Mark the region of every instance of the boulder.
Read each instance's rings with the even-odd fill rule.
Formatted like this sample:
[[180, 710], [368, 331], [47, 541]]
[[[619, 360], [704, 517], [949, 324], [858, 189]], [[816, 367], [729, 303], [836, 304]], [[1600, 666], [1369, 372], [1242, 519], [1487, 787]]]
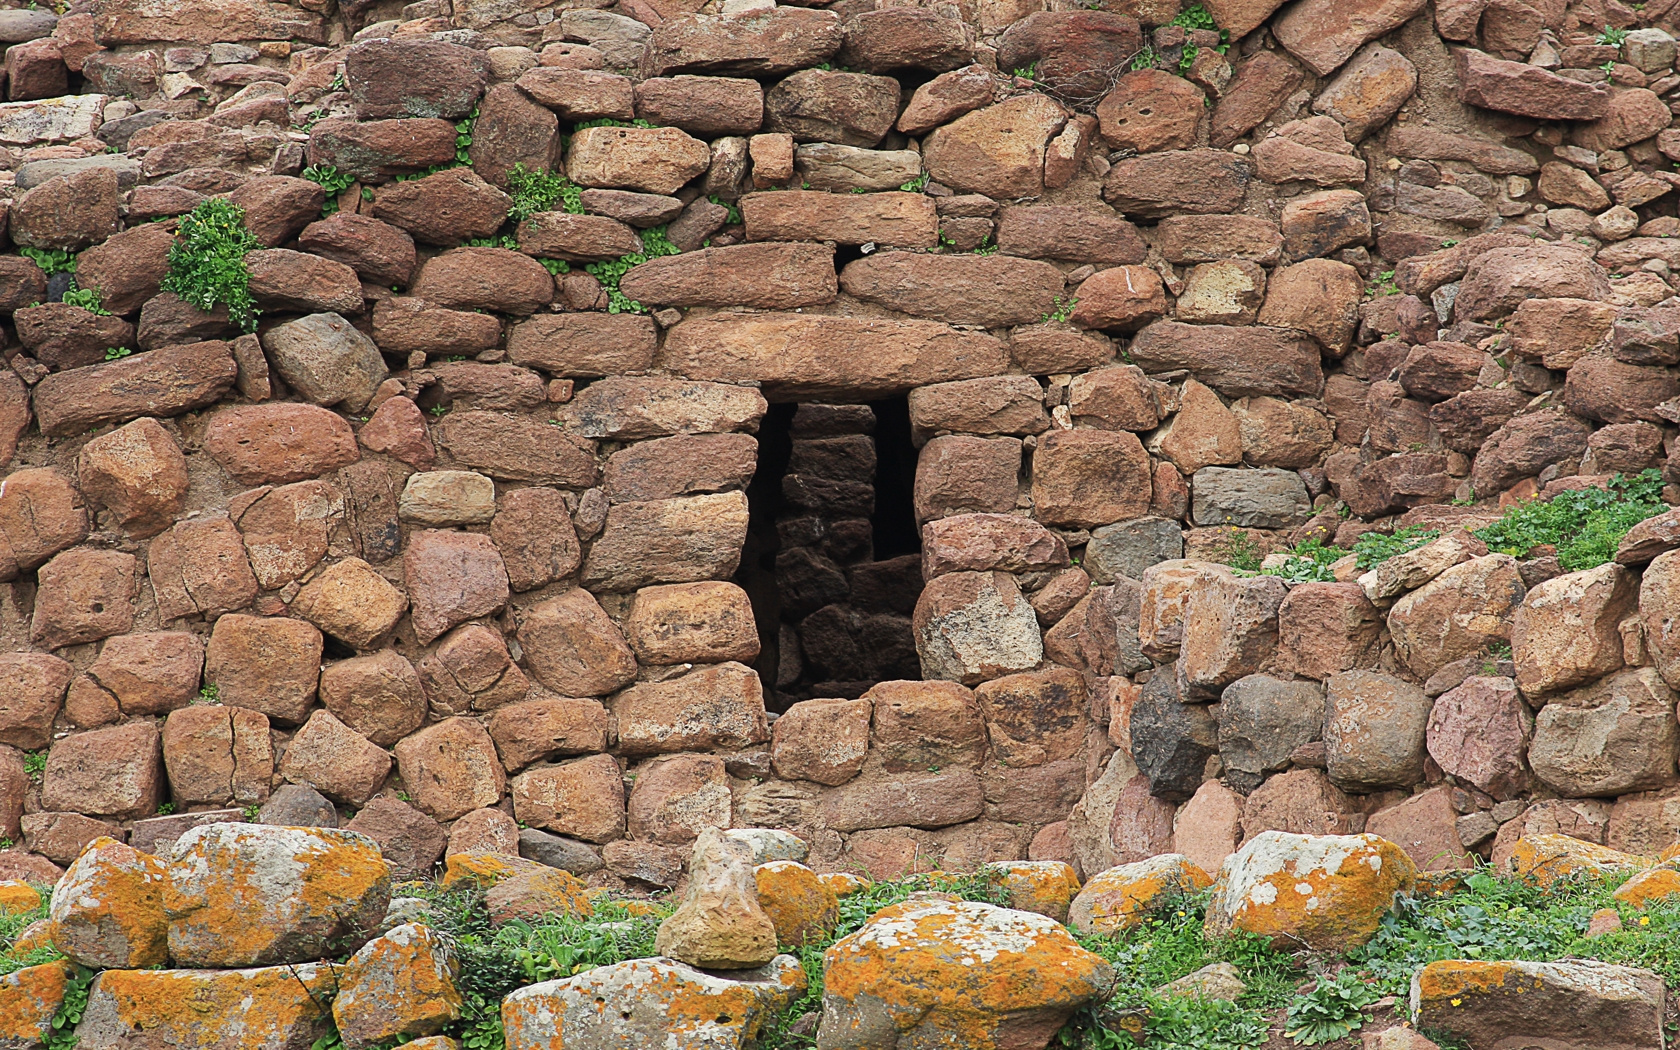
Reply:
[[1337, 788], [1363, 793], [1387, 789], [1408, 789], [1423, 779], [1426, 737], [1432, 702], [1422, 689], [1399, 678], [1377, 672], [1349, 671], [1332, 676], [1325, 684], [1325, 713], [1324, 734], [1328, 775]]
[[1426, 741], [1429, 754], [1443, 771], [1503, 801], [1515, 797], [1529, 784], [1525, 758], [1534, 729], [1534, 718], [1512, 679], [1473, 674], [1460, 685], [1438, 696], [1430, 712]]
[[1114, 975], [1103, 959], [1079, 947], [1064, 927], [1046, 917], [980, 903], [914, 899], [878, 912], [857, 932], [839, 941], [826, 952], [822, 1030], [824, 1047], [836, 1050], [891, 1050], [907, 1038], [917, 1043], [958, 1045], [975, 1050], [1000, 1050], [1012, 1046], [1032, 1046], [1048, 1040], [1075, 1010], [1108, 994]]
[[1444, 1033], [1473, 1045], [1546, 1041], [1559, 1046], [1590, 1046], [1613, 1050], [1659, 1050], [1663, 1045], [1664, 988], [1661, 978], [1651, 971], [1590, 960], [1550, 962], [1453, 959], [1429, 963], [1418, 970], [1411, 982], [1410, 1010], [1419, 1027]]
[[1489, 554], [1453, 566], [1422, 587], [1403, 596], [1389, 611], [1388, 624], [1398, 657], [1414, 675], [1423, 680], [1451, 661], [1481, 652], [1495, 642], [1509, 640], [1513, 615], [1527, 594], [1515, 558], [1502, 554]]
[[[667, 957], [639, 959], [594, 968], [571, 978], [540, 983], [518, 989], [504, 998], [503, 1015], [508, 1050], [533, 1050], [553, 1046], [647, 1046], [655, 1044], [721, 1050], [747, 1050], [806, 989], [805, 976], [797, 960], [783, 954], [760, 968], [732, 971], [728, 977], [704, 972]], [[798, 13], [824, 13], [789, 8]]]
[[1267, 830], [1249, 841], [1228, 861], [1207, 912], [1206, 933], [1216, 938], [1236, 931], [1267, 937], [1280, 946], [1288, 944], [1326, 951], [1344, 951], [1369, 941], [1401, 895], [1413, 892], [1418, 872], [1412, 860], [1396, 845], [1374, 835], [1305, 836]]
[[168, 920], [164, 911], [163, 894], [167, 876], [165, 865], [156, 858], [107, 837], [93, 839], [56, 885], [50, 914], [52, 945], [78, 965], [94, 969], [136, 969], [161, 966], [167, 961]]
[[1195, 893], [1210, 886], [1212, 881], [1206, 872], [1182, 855], [1166, 854], [1154, 858], [1110, 868], [1090, 877], [1069, 906], [1067, 924], [1084, 936], [1109, 935], [1137, 926], [1164, 903], [1177, 895]]
[[347, 1050], [360, 1050], [399, 1036], [413, 1037], [431, 1035], [461, 1016], [462, 998], [455, 981], [457, 964], [452, 951], [441, 935], [425, 925], [404, 923], [363, 945], [344, 967], [332, 1005], [333, 1018]]
[[797, 946], [826, 939], [832, 935], [839, 920], [838, 902], [834, 890], [824, 883], [815, 871], [793, 860], [783, 859], [757, 863], [753, 872], [759, 903], [774, 925], [777, 944]]
[[1652, 667], [1628, 670], [1550, 699], [1537, 716], [1528, 758], [1536, 777], [1566, 797], [1612, 796], [1667, 786], [1676, 780], [1675, 759], [1680, 750], [1680, 727], [1674, 720], [1675, 694]]
[[759, 902], [750, 848], [723, 837], [716, 829], [707, 829], [696, 841], [689, 865], [691, 881], [680, 905], [660, 926], [655, 946], [662, 954], [706, 969], [745, 970], [768, 963], [776, 956], [777, 928]]
[[302, 962], [360, 947], [383, 916], [391, 893], [391, 872], [374, 841], [358, 833], [333, 829], [218, 823], [195, 828], [178, 840], [170, 862], [163, 904], [169, 919], [169, 956], [180, 966], [230, 967]]
[[1563, 575], [1537, 584], [1528, 592], [1512, 619], [1511, 644], [1518, 686], [1531, 698], [1569, 688], [1614, 672], [1623, 665], [1620, 622], [1634, 609], [1637, 595], [1634, 576], [1620, 565], [1613, 562], [1592, 569]]
[[239, 969], [124, 969], [103, 971], [93, 983], [76, 1035], [89, 1049], [121, 1047], [137, 1030], [172, 1046], [194, 1045], [211, 1033], [238, 1032], [254, 1045], [295, 1048], [308, 1046], [331, 1032], [331, 1015], [322, 1005], [338, 986], [334, 965], [307, 961], [301, 964]]

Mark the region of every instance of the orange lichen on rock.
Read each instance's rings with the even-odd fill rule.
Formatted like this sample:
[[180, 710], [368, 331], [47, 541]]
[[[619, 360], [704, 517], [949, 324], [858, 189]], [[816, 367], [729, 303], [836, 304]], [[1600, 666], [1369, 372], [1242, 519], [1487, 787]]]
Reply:
[[824, 1045], [861, 1050], [894, 1050], [899, 1047], [961, 1047], [965, 1050], [987, 1050], [1044, 1045], [1076, 1009], [1108, 995], [1115, 975], [1106, 961], [1080, 947], [1064, 927], [1047, 917], [975, 902], [912, 900], [880, 910], [858, 931], [840, 940], [825, 953], [825, 986], [822, 1024]]
[[1551, 962], [1458, 960], [1432, 961], [1413, 974], [1410, 997], [1411, 1014], [1418, 1027], [1450, 1034], [1472, 1046], [1588, 1046], [1612, 1050], [1664, 1046], [1661, 1029], [1665, 995], [1661, 979], [1651, 971], [1588, 960]]
[[1339, 952], [1367, 942], [1400, 896], [1415, 891], [1417, 867], [1400, 847], [1375, 835], [1307, 836], [1268, 831], [1249, 841], [1229, 860], [1216, 885], [1205, 923], [1207, 935], [1217, 938], [1238, 930], [1269, 937], [1279, 946], [1293, 945]]
[[355, 1050], [401, 1036], [422, 1036], [434, 1034], [461, 1016], [462, 997], [456, 985], [457, 964], [444, 938], [426, 926], [406, 923], [367, 943], [344, 965], [332, 1012], [346, 1049]]
[[596, 968], [571, 978], [528, 986], [509, 994], [503, 1001], [502, 1016], [507, 1050], [557, 1050], [578, 1046], [647, 1047], [741, 1047], [754, 1045], [779, 1013], [806, 991], [806, 977], [794, 958], [781, 954], [762, 967], [731, 973], [728, 978], [702, 972], [664, 958], [640, 959]]
[[493, 853], [471, 852], [448, 855], [440, 885], [447, 889], [469, 879], [485, 889], [513, 876], [535, 871], [546, 870], [544, 865], [519, 857]]
[[1560, 834], [1536, 834], [1522, 837], [1515, 846], [1509, 860], [1511, 871], [1517, 876], [1527, 878], [1542, 887], [1574, 874], [1604, 875], [1621, 871], [1638, 870], [1648, 867], [1648, 861], [1644, 858]]
[[1213, 881], [1206, 872], [1180, 854], [1166, 854], [1145, 860], [1108, 869], [1092, 877], [1073, 900], [1067, 912], [1067, 922], [1083, 934], [1111, 933], [1137, 925], [1147, 914], [1163, 904], [1173, 895], [1189, 893], [1209, 886]]
[[867, 880], [855, 874], [844, 872], [825, 872], [818, 875], [822, 882], [838, 897], [845, 897], [869, 888], [871, 883]]
[[1614, 899], [1641, 910], [1651, 903], [1667, 901], [1680, 896], [1680, 871], [1667, 867], [1659, 867], [1638, 873], [1611, 895]]
[[535, 920], [549, 913], [573, 917], [586, 917], [594, 912], [594, 907], [588, 887], [573, 874], [559, 869], [544, 867], [536, 871], [527, 871], [496, 883], [486, 894], [486, 903], [493, 923], [499, 925], [515, 919]]
[[168, 880], [167, 869], [160, 860], [103, 835], [90, 843], [58, 882], [50, 911], [53, 943], [63, 954], [81, 965], [96, 968], [139, 968], [160, 965], [166, 961], [168, 924], [163, 901]]
[[1060, 861], [1009, 861], [991, 865], [993, 882], [1008, 892], [1010, 907], [1043, 915], [1064, 922], [1069, 916], [1069, 905], [1080, 890], [1078, 877], [1071, 865]]
[[52, 922], [48, 917], [32, 923], [21, 931], [12, 943], [11, 950], [15, 955], [20, 956], [36, 949], [52, 946]]
[[307, 1047], [331, 1030], [331, 1018], [326, 1004], [338, 983], [331, 964], [307, 964], [231, 970], [108, 970], [98, 976], [91, 989], [88, 1004], [77, 1032], [84, 1047], [110, 1047], [130, 1045], [166, 1046], [174, 1050], [219, 1050], [226, 1047]]
[[41, 895], [32, 887], [22, 881], [2, 881], [0, 885], [0, 915], [23, 914], [32, 911], [41, 905]]
[[169, 918], [168, 943], [170, 957], [183, 966], [234, 967], [309, 961], [359, 948], [383, 917], [390, 898], [392, 874], [375, 841], [349, 830], [222, 823], [195, 828], [177, 842], [163, 904]]
[[774, 925], [777, 944], [797, 946], [827, 938], [839, 923], [838, 898], [812, 869], [791, 860], [778, 860], [756, 865], [754, 875], [759, 903]]
[[61, 961], [22, 969], [0, 977], [0, 1045], [26, 1045], [40, 1041], [50, 1027], [51, 1022], [63, 1001], [70, 966]]

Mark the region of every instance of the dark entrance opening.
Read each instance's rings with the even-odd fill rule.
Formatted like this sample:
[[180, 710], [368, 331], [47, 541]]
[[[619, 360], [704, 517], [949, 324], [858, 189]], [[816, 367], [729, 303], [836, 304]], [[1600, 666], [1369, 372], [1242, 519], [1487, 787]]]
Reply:
[[910, 618], [921, 589], [920, 540], [912, 500], [916, 459], [906, 400], [901, 397], [865, 405], [774, 404], [760, 426], [758, 468], [747, 491], [751, 521], [737, 580], [751, 599], [763, 648], [755, 665], [765, 686], [767, 706], [780, 712], [799, 700], [821, 697], [856, 698], [879, 681], [921, 677]]

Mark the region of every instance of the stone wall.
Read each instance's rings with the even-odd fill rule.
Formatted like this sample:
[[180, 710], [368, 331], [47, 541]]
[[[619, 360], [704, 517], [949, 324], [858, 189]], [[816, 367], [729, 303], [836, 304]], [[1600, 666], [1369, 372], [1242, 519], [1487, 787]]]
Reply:
[[[1074, 858], [1087, 872], [1175, 847], [1211, 869], [1247, 834], [1371, 827], [1433, 864], [1532, 830], [1560, 830], [1627, 849], [1680, 836], [1671, 640], [1666, 525], [1625, 551], [1625, 565], [1566, 575], [1544, 549], [1519, 562], [1464, 534], [1513, 501], [1668, 464], [1680, 391], [1675, 236], [1674, 3], [1376, 0], [1131, 0], [776, 7], [764, 0], [318, 2], [75, 0], [66, 11], [0, 10], [9, 99], [0, 109], [9, 251], [0, 256], [6, 368], [0, 385], [0, 837], [0, 877], [49, 878], [98, 833], [154, 851], [195, 823], [232, 816], [367, 830], [404, 869], [427, 870], [446, 848], [518, 848], [613, 887], [673, 884], [697, 830], [719, 824], [786, 828], [811, 841], [814, 867], [885, 872], [1008, 858]], [[162, 290], [179, 221], [211, 196], [243, 208], [256, 329]], [[1403, 573], [1297, 586], [1210, 566], [1240, 541], [1268, 553], [1314, 535], [1340, 542], [1409, 524], [1445, 530]], [[908, 395], [920, 561], [878, 560], [849, 534], [874, 498], [862, 404]], [[781, 520], [753, 523], [747, 496], [769, 406], [796, 403]], [[533, 203], [518, 166], [568, 174], [566, 194]]]

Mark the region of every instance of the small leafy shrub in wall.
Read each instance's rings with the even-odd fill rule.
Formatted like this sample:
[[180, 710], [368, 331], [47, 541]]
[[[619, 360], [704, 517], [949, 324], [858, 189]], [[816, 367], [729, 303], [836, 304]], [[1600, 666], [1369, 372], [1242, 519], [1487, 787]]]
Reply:
[[244, 210], [226, 200], [208, 199], [181, 219], [177, 238], [168, 255], [168, 273], [159, 286], [207, 313], [219, 305], [227, 307], [232, 322], [244, 332], [255, 332], [259, 312], [249, 290], [249, 272], [244, 261], [245, 254], [261, 246], [244, 224]]

